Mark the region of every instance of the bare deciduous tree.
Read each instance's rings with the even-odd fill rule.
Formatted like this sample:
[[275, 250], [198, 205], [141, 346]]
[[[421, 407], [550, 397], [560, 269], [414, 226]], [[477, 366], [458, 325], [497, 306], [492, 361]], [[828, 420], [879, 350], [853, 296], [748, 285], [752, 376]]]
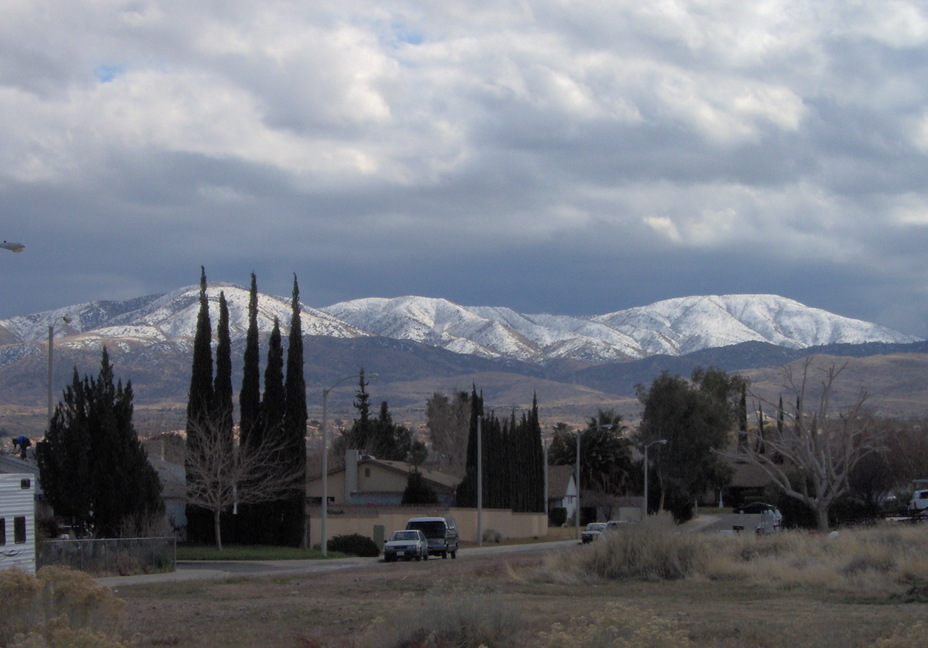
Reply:
[[[785, 386], [796, 398], [796, 410], [791, 413], [780, 410], [777, 415], [785, 420], [774, 429], [765, 431], [764, 443], [766, 452], [760, 452], [760, 444], [746, 444], [736, 453], [724, 453], [727, 457], [745, 460], [762, 468], [785, 494], [808, 505], [815, 513], [819, 531], [828, 531], [830, 506], [850, 490], [849, 475], [864, 456], [880, 448], [881, 434], [863, 407], [868, 394], [861, 392], [848, 408], [840, 412], [832, 411], [831, 398], [837, 382], [846, 365], [815, 368], [813, 357], [808, 357], [797, 369], [789, 365], [785, 370]], [[806, 408], [809, 400], [815, 403], [815, 408]], [[812, 373], [820, 373], [820, 380], [816, 381]]]
[[459, 390], [452, 393], [450, 397], [437, 391], [427, 400], [426, 407], [427, 427], [432, 447], [442, 465], [464, 466], [466, 462], [471, 410], [470, 394]]
[[294, 462], [286, 459], [291, 451], [278, 435], [264, 434], [257, 445], [240, 445], [237, 433], [231, 440], [220, 432], [223, 428], [221, 422], [209, 420], [199, 426], [197, 448], [192, 454], [189, 447], [186, 468], [187, 505], [199, 506], [212, 512], [217, 550], [222, 551], [220, 513], [230, 507], [279, 500], [300, 491], [305, 475], [302, 467], [295, 467]]

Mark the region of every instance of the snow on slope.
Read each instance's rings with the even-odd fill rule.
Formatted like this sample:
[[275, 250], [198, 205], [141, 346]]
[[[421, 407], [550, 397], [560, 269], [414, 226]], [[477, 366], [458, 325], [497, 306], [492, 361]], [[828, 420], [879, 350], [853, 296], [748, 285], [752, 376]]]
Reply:
[[[193, 339], [199, 308], [199, 286], [190, 286], [161, 296], [155, 295], [124, 302], [93, 302], [0, 321], [0, 330], [19, 342], [42, 341], [47, 340], [49, 324], [54, 326], [56, 340], [63, 337], [62, 343], [77, 346], [99, 346], [101, 340], [124, 338], [136, 344], [153, 344], [166, 341]], [[234, 341], [247, 335], [249, 290], [229, 283], [208, 285], [207, 296], [213, 329], [218, 321], [220, 293], [224, 293], [229, 311], [231, 337]], [[318, 310], [301, 305], [303, 334], [308, 335], [322, 335], [336, 337], [355, 337], [368, 335]], [[270, 334], [276, 317], [283, 335], [288, 334], [291, 313], [289, 300], [258, 293], [258, 328], [261, 335]]]
[[464, 307], [444, 300], [409, 296], [392, 299], [371, 298], [339, 303], [322, 310], [335, 317], [377, 335], [414, 340], [460, 352], [538, 362], [558, 358], [570, 358], [601, 362], [644, 357], [655, 354], [681, 355], [702, 349], [731, 345], [749, 341], [763, 341], [793, 349], [834, 343], [891, 342], [911, 342], [917, 339], [874, 324], [842, 317], [774, 295], [729, 295], [679, 298], [586, 319], [577, 317], [541, 314], [529, 315], [498, 307]]
[[[443, 299], [409, 296], [390, 299], [368, 298], [339, 303], [319, 310], [302, 306], [303, 334], [347, 338], [374, 335], [419, 342], [458, 353], [535, 362], [569, 358], [596, 363], [620, 361], [657, 354], [680, 355], [704, 349], [757, 340], [795, 349], [833, 343], [910, 342], [918, 340], [877, 325], [840, 316], [774, 295], [726, 295], [677, 298], [590, 318], [545, 314], [523, 314], [504, 307], [465, 307]], [[199, 307], [197, 285], [159, 296], [149, 296], [123, 302], [95, 302], [0, 321], [0, 359], [18, 357], [27, 352], [14, 346], [45, 341], [50, 323], [60, 344], [82, 349], [110, 344], [134, 348], [164, 344], [188, 346], [194, 334]], [[218, 315], [219, 293], [224, 292], [230, 313], [230, 331], [233, 341], [242, 339], [247, 331], [248, 289], [228, 284], [213, 284], [207, 291], [214, 331]], [[285, 336], [289, 330], [290, 300], [258, 294], [258, 327], [263, 336], [270, 332], [276, 317]]]
[[727, 295], [677, 298], [596, 317], [592, 319], [638, 339], [644, 355], [660, 353], [681, 355], [704, 349], [731, 345], [749, 341], [762, 341], [790, 348], [800, 348], [837, 343], [890, 342], [913, 342], [917, 339], [871, 323], [839, 316], [820, 309], [811, 308], [793, 300], [773, 295]]

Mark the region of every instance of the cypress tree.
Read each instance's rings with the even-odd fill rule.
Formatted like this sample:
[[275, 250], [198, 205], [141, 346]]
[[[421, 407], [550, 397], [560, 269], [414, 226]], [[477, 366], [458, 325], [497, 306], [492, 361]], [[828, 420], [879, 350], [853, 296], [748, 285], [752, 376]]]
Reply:
[[[269, 339], [267, 361], [264, 377], [264, 394], [261, 402], [258, 429], [263, 439], [271, 440], [275, 445], [281, 438], [285, 413], [285, 395], [283, 377], [283, 353], [279, 321], [275, 318], [274, 326]], [[265, 502], [254, 506], [251, 513], [255, 542], [262, 544], [279, 544], [282, 537], [282, 507], [279, 502]]]
[[288, 342], [285, 394], [285, 411], [282, 431], [287, 439], [285, 460], [304, 476], [299, 485], [284, 504], [285, 514], [283, 543], [288, 545], [299, 546], [304, 541], [306, 449], [305, 440], [307, 419], [306, 390], [303, 368], [303, 346], [298, 281], [294, 274], [291, 308], [292, 312]]
[[214, 398], [215, 424], [212, 428], [220, 435], [223, 445], [231, 452], [233, 445], [233, 429], [234, 425], [233, 414], [233, 396], [230, 327], [228, 306], [223, 292], [220, 292], [219, 303], [219, 318], [217, 326], [216, 372], [214, 382]]
[[257, 319], [258, 299], [256, 277], [252, 272], [248, 311], [248, 324], [245, 347], [242, 385], [239, 397], [240, 407], [240, 423], [241, 443], [248, 446], [253, 440], [260, 442], [260, 437], [253, 439], [253, 435], [260, 435], [260, 430], [256, 427], [259, 417], [261, 396], [260, 391], [259, 340]]
[[[197, 461], [201, 450], [200, 437], [209, 427], [209, 418], [213, 411], [214, 398], [213, 389], [213, 372], [211, 346], [212, 335], [207, 294], [207, 286], [205, 268], [201, 266], [201, 273], [199, 299], [199, 309], [194, 340], [191, 379], [188, 397], [186, 426], [187, 444], [186, 464], [189, 470], [193, 462]], [[188, 524], [188, 538], [193, 541], [208, 541], [211, 533], [212, 525], [212, 518], [206, 510], [190, 507], [187, 512]]]
[[194, 343], [190, 386], [188, 394], [186, 434], [187, 438], [188, 452], [197, 452], [197, 437], [207, 426], [207, 422], [213, 407], [213, 373], [211, 347], [212, 334], [207, 295], [207, 287], [205, 269], [201, 265], [201, 274], [199, 300], [199, 308]]
[[531, 480], [533, 496], [531, 498], [529, 512], [545, 512], [545, 494], [544, 490], [545, 480], [545, 472], [547, 468], [544, 464], [544, 450], [538, 411], [537, 393], [533, 397], [532, 410], [529, 419], [529, 432], [528, 436], [529, 450], [532, 455], [531, 470], [532, 476]]
[[482, 394], [478, 396], [475, 385], [472, 385], [472, 392], [470, 400], [470, 422], [465, 467], [465, 474], [456, 491], [456, 505], [460, 507], [475, 507], [477, 502], [477, 423], [478, 417], [482, 416], [483, 406]]
[[267, 360], [264, 377], [264, 392], [260, 408], [260, 433], [266, 436], [279, 436], [285, 412], [285, 402], [282, 341], [279, 321], [275, 318], [273, 329], [269, 338]]

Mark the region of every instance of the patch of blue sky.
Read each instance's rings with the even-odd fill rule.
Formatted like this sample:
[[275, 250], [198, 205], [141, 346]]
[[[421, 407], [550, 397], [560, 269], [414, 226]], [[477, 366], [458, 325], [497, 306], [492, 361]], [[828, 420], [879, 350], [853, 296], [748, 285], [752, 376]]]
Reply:
[[100, 64], [95, 67], [92, 74], [102, 83], [107, 83], [113, 81], [116, 77], [121, 75], [125, 70], [123, 66], [119, 65]]
[[415, 45], [421, 45], [425, 40], [425, 34], [420, 30], [398, 23], [394, 23], [392, 27], [395, 43], [401, 43]]

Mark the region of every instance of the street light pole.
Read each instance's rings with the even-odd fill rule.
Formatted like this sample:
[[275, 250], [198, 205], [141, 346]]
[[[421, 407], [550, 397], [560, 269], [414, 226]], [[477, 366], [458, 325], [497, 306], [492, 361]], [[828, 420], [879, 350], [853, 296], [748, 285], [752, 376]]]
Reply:
[[[322, 457], [322, 496], [321, 519], [321, 550], [323, 557], [327, 557], [327, 524], [328, 490], [327, 486], [328, 482], [328, 431], [327, 426], [328, 422], [327, 403], [329, 393], [336, 387], [346, 381], [355, 378], [361, 377], [364, 374], [358, 373], [346, 376], [338, 380], [331, 386], [323, 389], [322, 396], [323, 417], [322, 424], [322, 436], [323, 440]], [[377, 374], [371, 374], [368, 379], [373, 380], [377, 378]]]
[[664, 439], [660, 439], [645, 445], [644, 452], [644, 488], [643, 501], [642, 520], [647, 519], [648, 513], [648, 451], [651, 446], [656, 444], [665, 445], [668, 441]]
[[482, 437], [482, 423], [483, 415], [482, 413], [477, 416], [477, 524], [478, 546], [483, 547], [483, 527], [482, 518], [483, 496]]
[[575, 516], [576, 528], [576, 536], [577, 540], [581, 540], [580, 527], [581, 505], [580, 469], [580, 446], [581, 430], [577, 430], [576, 447], [576, 492], [577, 494]]
[[549, 520], [549, 487], [548, 464], [548, 452], [549, 448], [548, 444], [544, 438], [542, 438], [543, 453], [544, 485], [544, 509], [546, 520]]

